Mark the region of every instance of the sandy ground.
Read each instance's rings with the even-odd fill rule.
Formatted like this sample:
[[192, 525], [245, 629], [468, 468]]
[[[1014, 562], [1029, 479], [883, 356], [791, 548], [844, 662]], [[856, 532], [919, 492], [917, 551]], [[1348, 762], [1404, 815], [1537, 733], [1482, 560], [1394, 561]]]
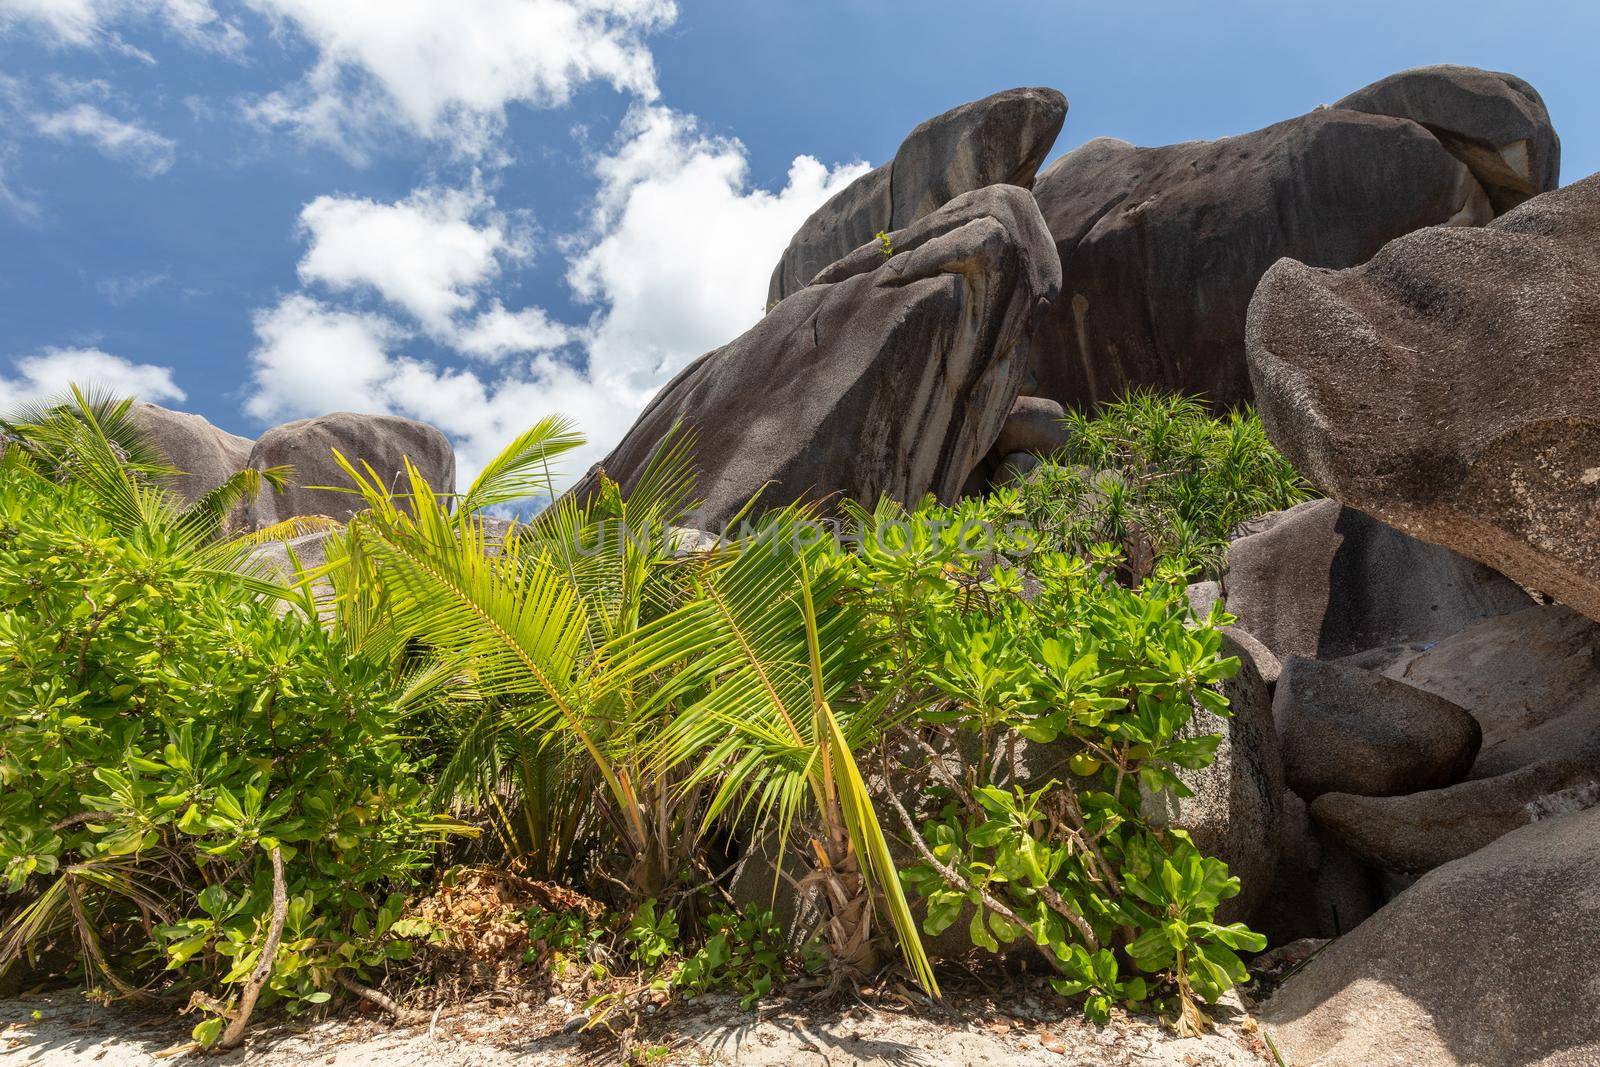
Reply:
[[[1211, 1067], [1256, 1067], [1273, 1062], [1237, 1003], [1218, 1012], [1218, 1028], [1201, 1039], [1182, 1039], [1147, 1021], [1121, 1017], [1102, 1030], [1024, 996], [1007, 998], [1003, 1014], [992, 1004], [966, 1003], [959, 1022], [859, 1005], [819, 1014], [796, 1002], [745, 1013], [732, 999], [710, 996], [674, 1012], [669, 1024], [648, 1022], [638, 1043], [660, 1067], [681, 1064], [804, 1067], [811, 1064], [980, 1065]], [[618, 1043], [603, 1035], [549, 1033], [549, 1006], [483, 1007], [438, 1020], [433, 1028], [392, 1026], [375, 1018], [359, 1016], [310, 1024], [273, 1024], [255, 1029], [244, 1049], [219, 1057], [200, 1057], [186, 1049], [187, 1030], [170, 1019], [98, 1007], [69, 992], [0, 1000], [0, 1062], [8, 1067], [38, 1064], [109, 1067], [153, 1067], [182, 1061], [275, 1067], [499, 1067], [503, 1065], [614, 1064], [622, 1061]]]

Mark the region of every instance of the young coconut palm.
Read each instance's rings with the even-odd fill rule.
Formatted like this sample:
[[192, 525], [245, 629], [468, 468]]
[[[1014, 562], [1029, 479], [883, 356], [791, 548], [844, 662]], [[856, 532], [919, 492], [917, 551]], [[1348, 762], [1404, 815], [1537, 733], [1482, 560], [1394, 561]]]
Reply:
[[[410, 467], [405, 494], [391, 493], [377, 476], [337, 457], [368, 506], [349, 525], [347, 557], [371, 564], [365, 581], [346, 579], [347, 595], [377, 603], [357, 586], [376, 587], [384, 598], [370, 639], [392, 644], [420, 643], [471, 676], [474, 701], [464, 711], [440, 784], [454, 799], [491, 812], [508, 848], [548, 877], [564, 871], [597, 811], [613, 821], [626, 860], [626, 887], [639, 899], [660, 895], [687, 865], [695, 836], [685, 830], [680, 793], [642, 767], [643, 742], [659, 728], [640, 719], [632, 681], [611, 669], [617, 648], [625, 648], [641, 622], [686, 587], [659, 531], [687, 507], [691, 478], [686, 443], [664, 447], [625, 502], [612, 484], [593, 501], [560, 500], [528, 524], [517, 524], [497, 539], [489, 534], [481, 509], [552, 491], [549, 460], [582, 442], [563, 419], [545, 419], [515, 441], [490, 463], [453, 509]], [[610, 804], [585, 804], [597, 784]]]
[[703, 688], [705, 694], [672, 719], [653, 757], [660, 768], [687, 768], [686, 786], [713, 788], [704, 823], [732, 814], [751, 818], [758, 828], [773, 828], [785, 843], [796, 825], [805, 825], [810, 871], [800, 884], [819, 888], [826, 912], [826, 936], [836, 987], [862, 982], [879, 964], [873, 917], [882, 907], [913, 977], [932, 996], [939, 991], [853, 750], [873, 743], [892, 724], [887, 697], [860, 700], [853, 690], [881, 649], [857, 609], [840, 596], [846, 576], [818, 541], [810, 510], [794, 506], [771, 515], [754, 536], [739, 542], [729, 563], [704, 573], [698, 597], [640, 632], [624, 670], [649, 670], [658, 662], [684, 665], [653, 700], [670, 703], [685, 689]]
[[293, 472], [288, 466], [240, 470], [191, 503], [167, 487], [169, 480], [184, 473], [172, 466], [148, 434], [131, 416], [132, 400], [72, 385], [64, 396], [27, 406], [0, 419], [0, 467], [27, 471], [57, 483], [73, 482], [89, 493], [97, 508], [120, 533], [166, 538], [174, 550], [191, 551], [207, 569], [232, 571], [258, 592], [278, 597], [284, 590], [252, 574], [244, 564], [251, 551], [262, 542], [292, 537], [328, 526], [328, 519], [297, 518], [248, 534], [227, 537], [227, 518], [265, 489], [282, 490]]

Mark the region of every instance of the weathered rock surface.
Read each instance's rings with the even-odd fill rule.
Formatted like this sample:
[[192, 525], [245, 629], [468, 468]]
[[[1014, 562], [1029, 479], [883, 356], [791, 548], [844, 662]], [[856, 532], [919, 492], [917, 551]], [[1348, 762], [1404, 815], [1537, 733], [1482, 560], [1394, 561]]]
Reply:
[[[331, 531], [320, 530], [280, 541], [267, 541], [252, 550], [246, 563], [247, 568], [278, 581], [288, 582], [296, 578], [297, 570], [313, 570], [327, 564], [327, 544]], [[324, 583], [322, 589], [331, 588]]]
[[[1245, 355], [1245, 316], [1257, 281], [1282, 256], [1327, 268], [1362, 264], [1389, 240], [1435, 224], [1481, 225], [1495, 216], [1490, 195], [1473, 174], [1482, 172], [1508, 207], [1522, 184], [1539, 193], [1554, 187], [1555, 135], [1536, 93], [1516, 79], [1460, 67], [1405, 73], [1357, 92], [1339, 104], [1241, 136], [1146, 148], [1102, 137], [1061, 157], [1040, 175], [1034, 188], [1063, 262], [1063, 291], [1042, 324], [1034, 355], [1040, 393], [1073, 408], [1104, 402], [1138, 386], [1205, 395], [1220, 405], [1240, 404], [1252, 396]], [[1519, 177], [1520, 142], [1527, 142], [1527, 177]]]
[[[1035, 308], [1059, 289], [1059, 267], [1035, 202], [1025, 190], [997, 184], [962, 196], [891, 237], [895, 254], [886, 260], [873, 242], [820, 272], [816, 283], [785, 301], [742, 337], [694, 362], [663, 388], [600, 468], [629, 490], [658, 444], [680, 419], [694, 433], [699, 464], [700, 527], [716, 530], [760, 491], [766, 505], [838, 495], [872, 503], [882, 494], [910, 502], [931, 491], [945, 502], [956, 500], [967, 477], [993, 444], [1027, 372], [1026, 333]], [[592, 492], [597, 478], [593, 471], [573, 492]]]
[[1255, 521], [1230, 545], [1222, 587], [1227, 609], [1240, 619], [1236, 628], [1247, 631], [1278, 656], [1332, 659], [1369, 649], [1411, 641], [1425, 642], [1440, 639], [1480, 620], [1528, 608], [1533, 601], [1515, 583], [1477, 563], [1408, 536], [1338, 502], [1327, 499], [1310, 501]]
[[133, 403], [130, 413], [133, 419], [150, 437], [172, 467], [185, 473], [171, 481], [170, 487], [189, 502], [193, 502], [246, 467], [252, 446], [252, 440], [223, 431], [198, 414], [174, 411], [143, 401]]
[[1263, 421], [1271, 438], [1303, 475], [1324, 492], [1422, 539], [1447, 546], [1600, 620], [1600, 375], [1600, 175], [1534, 198], [1483, 229], [1430, 229], [1393, 241], [1366, 265], [1335, 273], [1284, 260], [1264, 277], [1251, 305], [1248, 342], [1251, 372]]
[[1600, 803], [1600, 760], [1593, 744], [1564, 757], [1554, 757], [1497, 776], [1401, 796], [1377, 797], [1328, 792], [1311, 803], [1311, 815], [1319, 824], [1365, 862], [1397, 873], [1415, 875], [1468, 855], [1530, 822], [1588, 809]]
[[408, 456], [437, 493], [454, 493], [455, 461], [452, 446], [440, 431], [424, 423], [395, 416], [337, 413], [282, 424], [265, 431], [250, 451], [248, 465], [259, 469], [286, 464], [294, 467], [293, 485], [282, 493], [262, 492], [250, 509], [251, 518], [259, 527], [297, 516], [323, 515], [343, 521], [364, 506], [358, 496], [309, 486], [348, 486], [352, 484], [331, 453], [336, 449], [359, 468], [362, 462], [369, 464], [380, 480], [398, 492], [408, 492], [403, 460]]
[[1279, 735], [1286, 783], [1308, 802], [1329, 791], [1370, 796], [1389, 796], [1442, 787], [1461, 780], [1470, 768], [1481, 742], [1481, 728], [1465, 710], [1439, 697], [1378, 674], [1340, 664], [1290, 657], [1285, 661], [1274, 695], [1273, 712]]
[[1491, 777], [1546, 759], [1569, 756], [1600, 735], [1600, 625], [1562, 606], [1549, 604], [1482, 621], [1428, 647], [1398, 657], [1383, 673], [1454, 702], [1469, 711], [1483, 728], [1483, 744], [1469, 777]]
[[1047, 455], [1060, 449], [1068, 443], [1069, 435], [1064, 421], [1065, 413], [1059, 404], [1046, 398], [1020, 395], [1015, 401], [998, 434], [993, 450], [996, 455], [1003, 456], [1020, 452]]
[[1526, 826], [1472, 855], [1431, 872], [1351, 933], [1328, 947], [1285, 983], [1261, 1014], [1286, 1059], [1305, 1067], [1413, 1067], [1418, 1064], [1571, 1065], [1600, 1063], [1600, 985], [1594, 977], [1593, 950], [1600, 941], [1600, 809]]
[[1268, 897], [1249, 917], [1250, 926], [1267, 936], [1271, 945], [1282, 945], [1303, 938], [1336, 938], [1354, 929], [1374, 912], [1381, 902], [1379, 880], [1372, 871], [1326, 831], [1311, 821], [1306, 803], [1290, 789], [1283, 790], [1280, 843], [1277, 867]]
[[820, 270], [875, 238], [876, 233], [904, 229], [961, 194], [998, 183], [1030, 188], [1066, 117], [1067, 101], [1057, 90], [1043, 88], [1022, 88], [1003, 92], [956, 108], [919, 125], [901, 145], [893, 160], [862, 176], [818, 208], [799, 229], [773, 272], [768, 295], [769, 306], [806, 287]]
[[[1236, 654], [1249, 663], [1269, 687], [1274, 687], [1281, 673], [1281, 660], [1258, 639], [1240, 626], [1232, 625], [1223, 628], [1223, 633], [1229, 637], [1237, 648]], [[1199, 618], [1207, 615], [1215, 603], [1224, 598], [1220, 584], [1214, 581], [1203, 581], [1188, 585], [1186, 592], [1193, 613]]]
[[990, 482], [995, 485], [1004, 485], [1024, 482], [1032, 473], [1040, 467], [1042, 460], [1033, 452], [1014, 452], [1003, 455]]
[[1224, 635], [1222, 655], [1241, 657], [1241, 671], [1219, 687], [1228, 700], [1232, 715], [1224, 720], [1201, 707], [1182, 733], [1186, 736], [1222, 735], [1213, 763], [1202, 769], [1177, 771], [1194, 795], [1183, 799], [1168, 792], [1144, 795], [1145, 816], [1160, 824], [1186, 828], [1202, 853], [1222, 859], [1242, 882], [1241, 894], [1225, 902], [1218, 911], [1221, 923], [1243, 920], [1268, 896], [1278, 863], [1283, 775], [1269, 689], [1241, 648]]
[[1560, 144], [1541, 96], [1525, 81], [1513, 75], [1453, 65], [1436, 65], [1404, 71], [1380, 80], [1334, 103], [1334, 108], [1407, 118], [1423, 126], [1470, 169], [1498, 214], [1503, 214], [1532, 196], [1558, 187]]

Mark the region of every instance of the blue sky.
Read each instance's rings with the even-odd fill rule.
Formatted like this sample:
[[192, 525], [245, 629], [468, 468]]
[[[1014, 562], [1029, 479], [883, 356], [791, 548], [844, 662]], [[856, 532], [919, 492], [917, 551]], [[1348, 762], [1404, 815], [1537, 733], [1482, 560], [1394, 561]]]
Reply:
[[1151, 145], [1242, 132], [1293, 116], [1403, 67], [1447, 61], [1517, 72], [1543, 93], [1563, 142], [1563, 181], [1600, 171], [1600, 112], [1595, 108], [1600, 6], [1587, 0], [1506, 6], [1503, 2], [977, 2], [832, 0], [168, 0], [0, 0], [0, 402], [9, 403], [73, 377], [100, 378], [251, 436], [275, 421], [342, 408], [392, 411], [434, 421], [452, 435], [468, 469], [537, 415], [563, 409], [594, 438], [587, 461], [619, 437], [652, 390], [692, 357], [735, 336], [759, 315], [772, 262], [804, 215], [867, 165], [882, 162], [915, 123], [957, 104], [1014, 85], [1054, 85], [1072, 104], [1057, 152], [1102, 134]]

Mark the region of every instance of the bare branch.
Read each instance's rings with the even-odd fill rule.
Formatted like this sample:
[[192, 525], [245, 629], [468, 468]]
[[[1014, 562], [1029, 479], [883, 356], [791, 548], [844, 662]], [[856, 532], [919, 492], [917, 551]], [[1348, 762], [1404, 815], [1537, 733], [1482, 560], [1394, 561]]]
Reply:
[[247, 979], [238, 1006], [217, 1046], [218, 1051], [236, 1048], [242, 1043], [245, 1031], [262, 988], [272, 972], [287, 916], [288, 902], [281, 848], [275, 845], [270, 852], [272, 868], [272, 911], [266, 939], [256, 966]]

